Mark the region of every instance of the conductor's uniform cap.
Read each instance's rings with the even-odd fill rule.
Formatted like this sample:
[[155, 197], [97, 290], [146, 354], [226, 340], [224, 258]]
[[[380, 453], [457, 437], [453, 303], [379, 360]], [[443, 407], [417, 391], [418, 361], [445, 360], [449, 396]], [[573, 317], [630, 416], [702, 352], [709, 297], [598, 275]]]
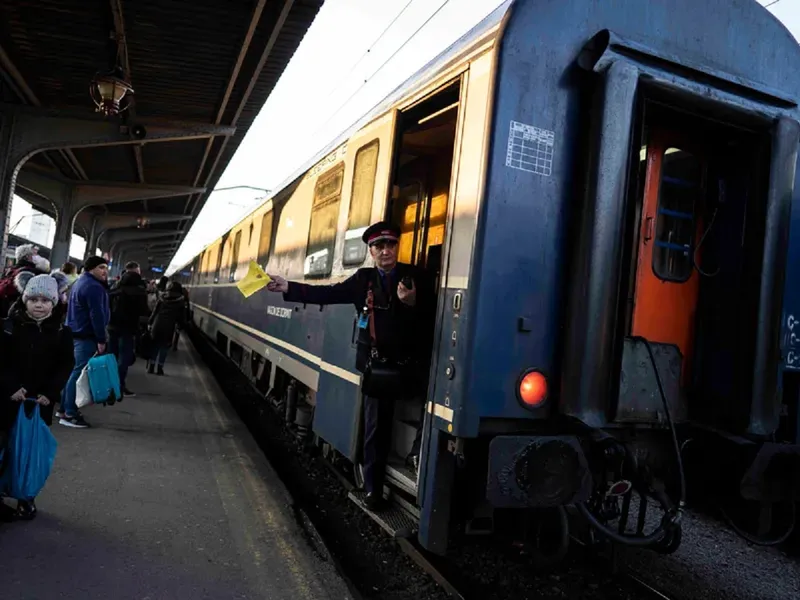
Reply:
[[369, 247], [381, 241], [391, 241], [398, 242], [400, 237], [400, 230], [397, 226], [385, 221], [381, 221], [368, 227], [362, 236], [362, 239]]

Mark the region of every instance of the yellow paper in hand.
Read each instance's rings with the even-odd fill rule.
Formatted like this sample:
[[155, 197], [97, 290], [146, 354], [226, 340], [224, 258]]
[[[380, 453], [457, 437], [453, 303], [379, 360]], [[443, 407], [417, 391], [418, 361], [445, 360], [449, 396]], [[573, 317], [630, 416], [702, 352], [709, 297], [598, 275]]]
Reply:
[[261, 268], [255, 261], [250, 261], [247, 275], [242, 280], [237, 283], [237, 287], [246, 299], [263, 288], [272, 280]]

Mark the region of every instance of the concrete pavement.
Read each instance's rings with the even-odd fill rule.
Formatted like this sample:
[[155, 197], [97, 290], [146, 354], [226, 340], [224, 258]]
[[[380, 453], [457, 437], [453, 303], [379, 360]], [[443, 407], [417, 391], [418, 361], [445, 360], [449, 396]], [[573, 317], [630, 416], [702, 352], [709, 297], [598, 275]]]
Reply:
[[350, 599], [346, 586], [322, 552], [314, 550], [294, 517], [290, 497], [243, 424], [234, 413], [188, 341], [182, 340], [179, 352], [169, 354], [165, 377], [146, 375], [140, 358], [131, 369], [128, 385], [138, 395], [112, 407], [91, 407], [83, 412], [94, 428], [80, 431], [53, 424], [59, 447], [53, 472], [37, 503], [39, 514], [35, 521], [0, 524], [0, 598], [7, 600], [94, 599], [126, 600], [275, 599]]

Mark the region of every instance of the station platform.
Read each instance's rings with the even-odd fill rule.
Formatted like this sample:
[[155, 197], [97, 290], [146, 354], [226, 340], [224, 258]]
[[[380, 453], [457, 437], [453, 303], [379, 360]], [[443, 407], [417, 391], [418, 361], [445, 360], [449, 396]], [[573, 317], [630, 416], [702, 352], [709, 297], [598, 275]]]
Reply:
[[189, 341], [182, 338], [178, 352], [170, 352], [163, 377], [145, 374], [144, 360], [138, 359], [131, 369], [127, 386], [137, 394], [112, 407], [94, 406], [82, 412], [93, 427], [83, 431], [52, 425], [59, 447], [52, 475], [37, 501], [39, 513], [35, 521], [0, 524], [0, 597], [6, 600], [99, 599], [129, 600], [272, 599], [344, 599], [352, 596], [312, 532], [300, 526], [292, 508], [290, 497], [243, 423], [233, 411]]

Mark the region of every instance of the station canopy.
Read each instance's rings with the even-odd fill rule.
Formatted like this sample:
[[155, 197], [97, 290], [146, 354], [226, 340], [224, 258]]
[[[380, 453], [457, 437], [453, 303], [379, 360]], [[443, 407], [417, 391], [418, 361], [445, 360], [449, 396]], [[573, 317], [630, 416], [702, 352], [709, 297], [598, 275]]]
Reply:
[[168, 264], [287, 65], [318, 12], [323, 0], [100, 0], [92, 3], [85, 0], [3, 0], [0, 4], [0, 160], [0, 179], [2, 195], [1, 216], [7, 233], [10, 190], [57, 220], [53, 256], [55, 262], [66, 259], [72, 231], [87, 239], [87, 251], [97, 246], [117, 260], [137, 260], [143, 264]]

